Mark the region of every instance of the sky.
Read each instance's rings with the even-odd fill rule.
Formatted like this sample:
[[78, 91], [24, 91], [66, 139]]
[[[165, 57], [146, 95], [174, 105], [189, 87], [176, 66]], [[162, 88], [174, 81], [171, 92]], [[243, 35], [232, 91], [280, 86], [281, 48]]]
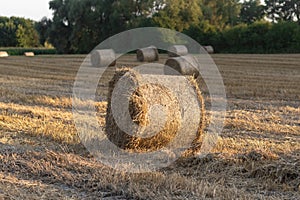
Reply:
[[0, 16], [5, 16], [10, 17], [12, 16], [23, 17], [35, 20], [35, 21], [39, 21], [45, 16], [49, 18], [52, 18], [52, 11], [49, 10], [49, 1], [51, 0], [0, 0]]
[[52, 13], [49, 9], [49, 4], [47, 3], [51, 0], [0, 0], [0, 16], [5, 16], [9, 17], [13, 16], [22, 17], [28, 18], [33, 20], [38, 21], [42, 19], [45, 16], [49, 18], [52, 18]]

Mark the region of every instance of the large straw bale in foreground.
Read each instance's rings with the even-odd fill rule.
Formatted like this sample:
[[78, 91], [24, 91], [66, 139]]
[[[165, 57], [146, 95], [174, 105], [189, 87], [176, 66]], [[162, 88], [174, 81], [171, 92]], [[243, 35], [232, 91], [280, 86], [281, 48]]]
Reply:
[[[174, 143], [177, 145], [190, 145], [190, 138], [199, 140], [203, 129], [204, 109], [204, 103], [199, 89], [196, 83], [192, 77], [174, 76], [140, 74], [132, 70], [127, 69], [118, 69], [114, 77], [110, 83], [108, 99], [108, 105], [106, 119], [106, 133], [110, 141], [111, 141], [120, 148], [143, 152], [157, 150], [169, 144], [176, 137], [176, 141], [181, 144]], [[114, 109], [121, 109], [126, 109], [114, 115]], [[177, 135], [184, 136], [179, 139]], [[123, 88], [120, 90], [115, 88]]]

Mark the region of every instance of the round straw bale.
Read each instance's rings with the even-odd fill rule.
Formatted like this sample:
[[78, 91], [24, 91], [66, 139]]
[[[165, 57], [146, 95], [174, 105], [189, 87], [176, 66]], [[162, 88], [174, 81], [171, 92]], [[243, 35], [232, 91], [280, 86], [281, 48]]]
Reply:
[[26, 52], [23, 54], [27, 57], [34, 57], [35, 56], [34, 52]]
[[206, 53], [213, 54], [214, 52], [214, 48], [211, 46], [204, 46], [203, 48], [208, 52]]
[[158, 50], [155, 46], [152, 46], [148, 47], [140, 49], [137, 50], [137, 60], [141, 62], [149, 62], [158, 61], [159, 59], [159, 55]]
[[165, 70], [165, 74], [168, 75], [173, 75], [175, 74], [173, 70], [177, 71], [178, 72], [183, 75], [187, 75], [191, 76], [198, 77], [199, 75], [198, 65], [196, 59], [195, 60], [193, 56], [181, 56], [183, 57], [178, 57], [170, 58], [166, 61], [165, 66], [166, 64]]
[[[198, 140], [202, 134], [204, 114], [204, 102], [199, 89], [196, 83], [192, 77], [186, 78], [182, 76], [172, 76], [141, 74], [129, 69], [118, 69], [110, 83], [109, 88], [108, 103], [105, 128], [108, 139], [120, 148], [129, 150], [146, 152], [158, 150], [167, 145], [179, 134], [184, 136], [178, 139], [178, 143], [183, 144], [190, 145], [190, 143], [186, 144], [191, 132], [194, 140]], [[117, 100], [113, 98], [115, 89], [120, 84], [123, 89], [128, 87], [130, 89], [117, 93]], [[130, 123], [125, 111], [118, 111], [117, 116], [114, 115], [113, 110], [116, 106], [120, 108], [128, 109]], [[129, 127], [128, 129], [120, 126], [119, 120], [122, 120], [121, 125], [125, 125]], [[127, 102], [127, 106], [122, 104]], [[122, 83], [117, 83], [122, 80]], [[147, 137], [140, 137], [142, 135]]]
[[115, 66], [116, 64], [116, 57], [115, 53], [113, 49], [103, 49], [101, 50], [94, 50], [91, 55], [91, 63], [93, 67], [98, 67]]
[[8, 57], [9, 56], [7, 52], [5, 51], [0, 51], [0, 56], [1, 58]]
[[173, 45], [175, 46], [171, 46], [168, 51], [168, 55], [171, 57], [185, 56], [188, 55], [188, 50], [186, 46], [184, 45]]

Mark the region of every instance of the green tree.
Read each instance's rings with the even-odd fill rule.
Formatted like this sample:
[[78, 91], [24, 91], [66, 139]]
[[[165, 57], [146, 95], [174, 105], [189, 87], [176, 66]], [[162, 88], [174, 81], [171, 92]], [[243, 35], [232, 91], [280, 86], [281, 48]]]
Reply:
[[34, 27], [34, 26], [33, 22], [29, 20], [25, 20], [24, 23], [20, 24], [17, 26], [16, 37], [18, 42], [18, 46], [21, 47], [36, 47], [40, 46], [38, 33], [37, 32]]
[[71, 46], [70, 47], [73, 52], [80, 53], [84, 53], [89, 51], [99, 43], [103, 38], [103, 34], [102, 29], [104, 25], [104, 14], [102, 4], [94, 0], [87, 0], [83, 1], [81, 0], [73, 0], [69, 5], [67, 10], [68, 10], [67, 16], [70, 23], [71, 28], [71, 32], [69, 38]]
[[50, 43], [54, 45], [59, 53], [72, 53], [71, 45], [72, 23], [73, 22], [69, 21], [68, 14], [68, 7], [70, 3], [70, 0], [53, 0], [49, 2], [49, 8], [54, 11], [53, 14], [53, 20], [51, 27], [49, 31], [49, 39]]
[[202, 11], [200, 7], [200, 1], [198, 0], [192, 0], [188, 1], [184, 0], [169, 0], [165, 2], [165, 4], [164, 8], [154, 15], [153, 19], [154, 23], [161, 27], [167, 28], [175, 30], [182, 32], [183, 30], [187, 30], [191, 26], [199, 24], [200, 20], [202, 17]]
[[54, 12], [53, 20], [49, 34], [50, 41], [57, 49], [60, 53], [87, 53], [99, 43], [111, 35], [124, 31], [124, 30], [139, 26], [139, 23], [148, 17], [154, 12], [156, 8], [153, 0], [138, 1], [134, 0], [101, 0], [103, 1], [95, 0], [54, 0], [50, 1], [50, 7]]
[[224, 43], [225, 44], [221, 50], [222, 52], [239, 53], [263, 53], [267, 51], [267, 38], [269, 33], [272, 26], [272, 24], [268, 22], [262, 22], [256, 22], [254, 23], [249, 25], [245, 24], [240, 24], [231, 28], [227, 28], [223, 33], [223, 41], [219, 41]]
[[300, 28], [298, 24], [294, 22], [278, 22], [280, 23], [273, 24], [273, 25], [266, 38], [267, 48], [268, 52], [275, 53], [299, 53], [300, 51], [300, 42], [299, 38], [300, 32]]
[[244, 23], [250, 24], [260, 20], [263, 19], [264, 15], [264, 7], [265, 6], [261, 5], [260, 0], [247, 0], [242, 3], [242, 6], [240, 14], [240, 20], [243, 24]]
[[183, 32], [198, 42], [202, 45], [211, 45], [215, 43], [215, 38], [216, 38], [218, 33], [215, 27], [209, 24], [209, 22], [207, 21], [202, 20], [198, 25], [194, 25], [189, 28]]
[[0, 17], [0, 46], [7, 47], [13, 47], [17, 46], [22, 47], [35, 47], [40, 45], [39, 43], [39, 39], [38, 34], [34, 27], [34, 23], [32, 20], [16, 17], [6, 18], [8, 17]]
[[266, 52], [267, 46], [267, 38], [269, 33], [272, 26], [273, 25], [269, 22], [263, 21], [258, 21], [248, 25], [248, 26], [246, 31], [241, 39], [243, 42], [243, 47], [240, 47], [251, 53], [262, 53]]
[[298, 0], [265, 0], [265, 4], [266, 4], [265, 8], [265, 12], [266, 12], [268, 18], [272, 20], [273, 22], [286, 21], [298, 21], [299, 25], [300, 23], [300, 1]]
[[0, 17], [0, 46], [5, 47], [10, 47], [17, 46], [18, 42], [16, 38], [16, 31], [17, 27], [16, 26], [11, 18], [4, 17]]
[[43, 17], [41, 20], [41, 21], [35, 23], [35, 28], [37, 31], [39, 35], [39, 40], [41, 45], [45, 45], [45, 43], [49, 41], [49, 31], [51, 27], [52, 21], [46, 17]]
[[240, 5], [239, 0], [213, 0], [215, 1], [209, 0], [203, 0], [202, 8], [204, 17], [204, 19], [209, 21], [210, 24], [216, 27], [221, 30], [228, 26], [233, 26], [237, 24], [238, 22], [240, 12], [241, 8], [241, 3]]

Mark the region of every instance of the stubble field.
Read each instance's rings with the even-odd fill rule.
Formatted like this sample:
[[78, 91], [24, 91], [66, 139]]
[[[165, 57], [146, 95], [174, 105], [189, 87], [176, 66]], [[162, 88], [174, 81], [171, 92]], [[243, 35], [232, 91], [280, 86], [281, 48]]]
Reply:
[[[217, 145], [209, 155], [204, 158], [182, 158], [171, 166], [156, 172], [137, 174], [131, 174], [115, 171], [103, 165], [90, 155], [79, 141], [72, 116], [72, 89], [77, 71], [86, 56], [38, 56], [33, 58], [15, 57], [0, 59], [0, 199], [144, 199], [300, 199], [300, 55], [218, 55], [212, 55], [222, 75], [226, 89], [228, 105], [224, 127]], [[126, 56], [118, 60], [118, 67], [139, 65], [134, 56]], [[107, 82], [115, 70], [111, 67], [99, 84], [99, 92], [105, 94], [107, 90]], [[104, 122], [106, 103], [97, 104], [100, 118]], [[208, 91], [204, 88], [203, 95], [208, 99]]]

